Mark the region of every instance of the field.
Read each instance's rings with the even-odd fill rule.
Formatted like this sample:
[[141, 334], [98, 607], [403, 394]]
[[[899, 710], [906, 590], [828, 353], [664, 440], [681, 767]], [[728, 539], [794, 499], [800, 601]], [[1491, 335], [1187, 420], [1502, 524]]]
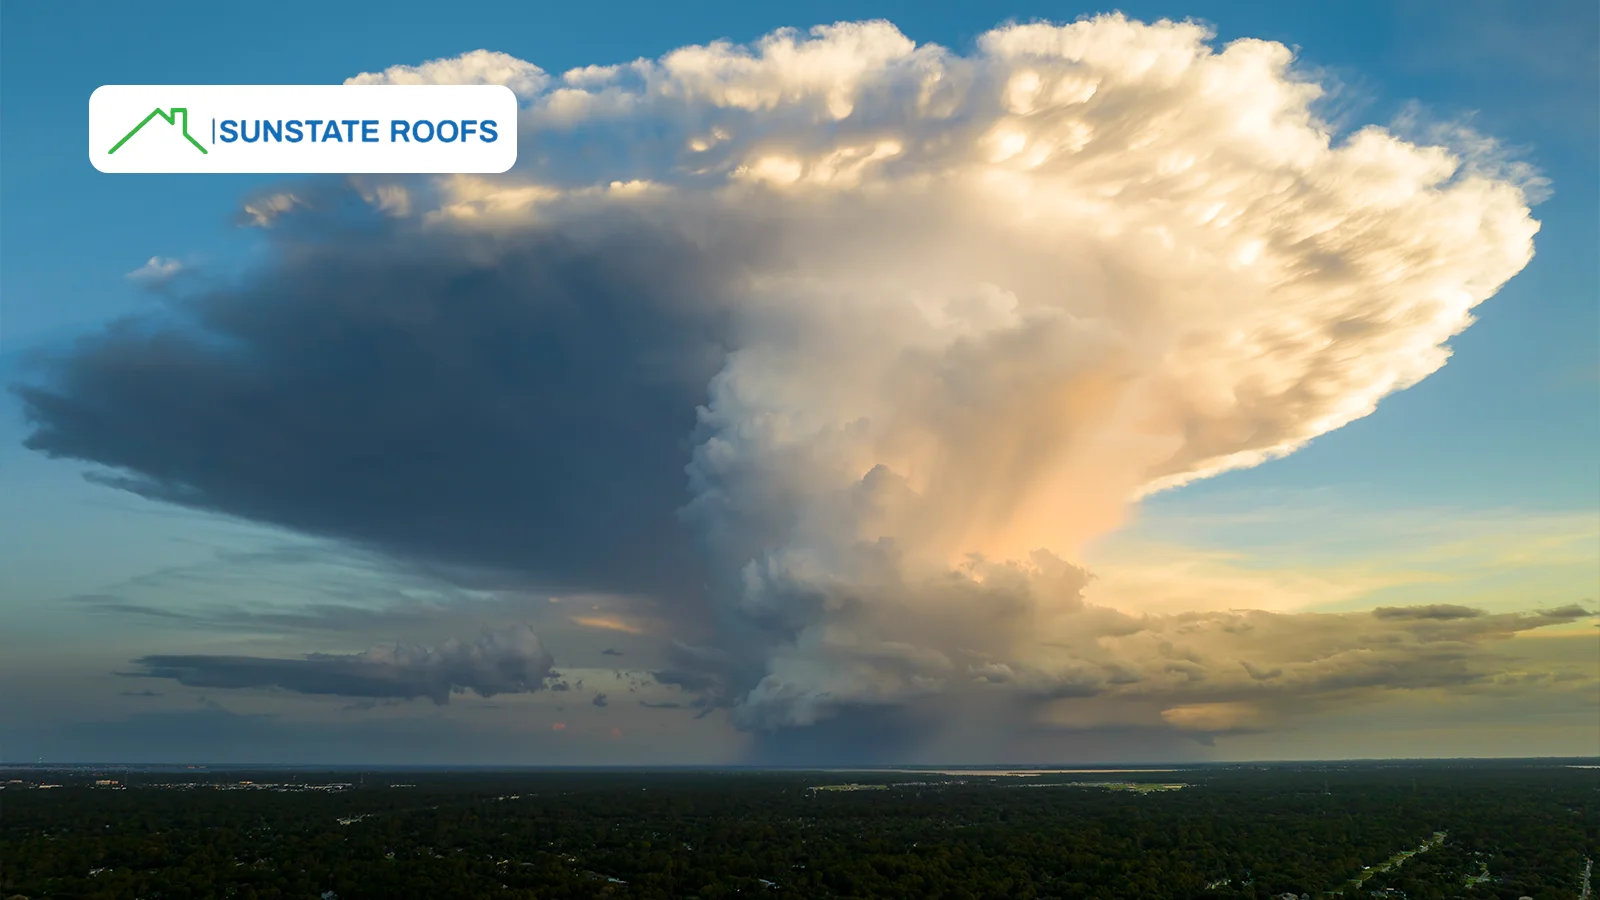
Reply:
[[1580, 897], [1587, 861], [1600, 854], [1600, 771], [1551, 763], [1353, 764], [1201, 767], [1174, 771], [1007, 774], [882, 771], [577, 771], [353, 772], [13, 768], [0, 776], [0, 896], [32, 898], [465, 898], [1047, 898], [1261, 898], [1281, 895], [1564, 900]]

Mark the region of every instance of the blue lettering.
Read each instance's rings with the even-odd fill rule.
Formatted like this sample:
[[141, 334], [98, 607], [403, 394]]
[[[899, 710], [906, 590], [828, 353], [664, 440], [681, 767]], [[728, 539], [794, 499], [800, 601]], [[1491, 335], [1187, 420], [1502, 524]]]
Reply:
[[[377, 143], [383, 140], [381, 133], [382, 120], [282, 119], [274, 120], [258, 119], [252, 120], [212, 119], [212, 142], [233, 143], [239, 141], [250, 143], [350, 142]], [[438, 120], [420, 119], [414, 121], [390, 119], [389, 142], [430, 143], [436, 139], [442, 143], [465, 142], [476, 136], [481, 143], [494, 143], [499, 139], [498, 121], [491, 119]]]

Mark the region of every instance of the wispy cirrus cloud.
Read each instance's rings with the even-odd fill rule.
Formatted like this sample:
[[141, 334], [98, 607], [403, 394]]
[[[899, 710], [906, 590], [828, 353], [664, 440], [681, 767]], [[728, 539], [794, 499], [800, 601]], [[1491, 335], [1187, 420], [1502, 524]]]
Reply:
[[127, 273], [126, 278], [148, 288], [158, 288], [167, 284], [186, 268], [182, 262], [176, 259], [155, 256], [149, 259], [144, 265]]

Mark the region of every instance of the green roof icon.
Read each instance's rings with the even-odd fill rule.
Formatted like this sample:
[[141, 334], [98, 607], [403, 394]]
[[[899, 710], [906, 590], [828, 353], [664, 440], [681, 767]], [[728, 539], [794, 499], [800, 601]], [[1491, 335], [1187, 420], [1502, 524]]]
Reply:
[[207, 149], [188, 132], [188, 113], [186, 108], [173, 107], [167, 113], [159, 108], [155, 109], [107, 151], [108, 155], [113, 154], [137, 134], [148, 124], [157, 117], [164, 119], [168, 124], [177, 125], [179, 117], [181, 117], [180, 129], [183, 137], [198, 150], [203, 154], [208, 154]]

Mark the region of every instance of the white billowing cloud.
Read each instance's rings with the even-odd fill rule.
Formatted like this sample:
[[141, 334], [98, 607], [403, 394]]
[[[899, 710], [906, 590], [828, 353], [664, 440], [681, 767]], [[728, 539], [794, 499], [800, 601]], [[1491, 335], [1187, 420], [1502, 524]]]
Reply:
[[126, 277], [131, 280], [152, 287], [158, 287], [169, 281], [185, 268], [182, 262], [176, 259], [154, 256], [138, 268], [127, 273]]
[[520, 97], [535, 95], [548, 81], [543, 69], [504, 53], [479, 49], [457, 57], [433, 60], [417, 66], [396, 65], [377, 73], [362, 73], [346, 80], [344, 84], [357, 85], [392, 84], [401, 85], [451, 84], [498, 84], [507, 86]]
[[[1012, 25], [985, 34], [971, 56], [913, 42], [884, 21], [777, 32], [746, 47], [718, 42], [620, 66], [582, 68], [549, 79], [535, 66], [485, 51], [353, 79], [354, 83], [508, 82], [524, 96], [518, 168], [504, 179], [442, 178], [422, 221], [435, 228], [559, 227], [613, 214], [677, 229], [725, 256], [741, 287], [729, 311], [737, 342], [708, 389], [693, 447], [685, 519], [703, 532], [724, 577], [718, 600], [743, 629], [713, 656], [745, 660], [722, 698], [750, 728], [816, 723], [851, 705], [900, 703], [977, 684], [1034, 697], [1164, 695], [1156, 720], [1185, 731], [1256, 727], [1265, 714], [1216, 684], [1269, 693], [1278, 685], [1429, 683], [1388, 652], [1454, 667], [1405, 633], [1339, 627], [1319, 636], [1314, 617], [1137, 619], [1083, 602], [1086, 573], [1066, 564], [1142, 495], [1281, 456], [1374, 410], [1380, 399], [1437, 371], [1474, 309], [1530, 261], [1535, 231], [1522, 178], [1481, 164], [1485, 146], [1416, 145], [1378, 126], [1336, 137], [1311, 110], [1321, 88], [1297, 73], [1287, 47], [1250, 39], [1215, 48], [1204, 26], [1107, 16], [1061, 25]], [[1454, 648], [1499, 638], [1546, 620], [1520, 620]], [[1278, 659], [1250, 658], [1268, 633]]]

